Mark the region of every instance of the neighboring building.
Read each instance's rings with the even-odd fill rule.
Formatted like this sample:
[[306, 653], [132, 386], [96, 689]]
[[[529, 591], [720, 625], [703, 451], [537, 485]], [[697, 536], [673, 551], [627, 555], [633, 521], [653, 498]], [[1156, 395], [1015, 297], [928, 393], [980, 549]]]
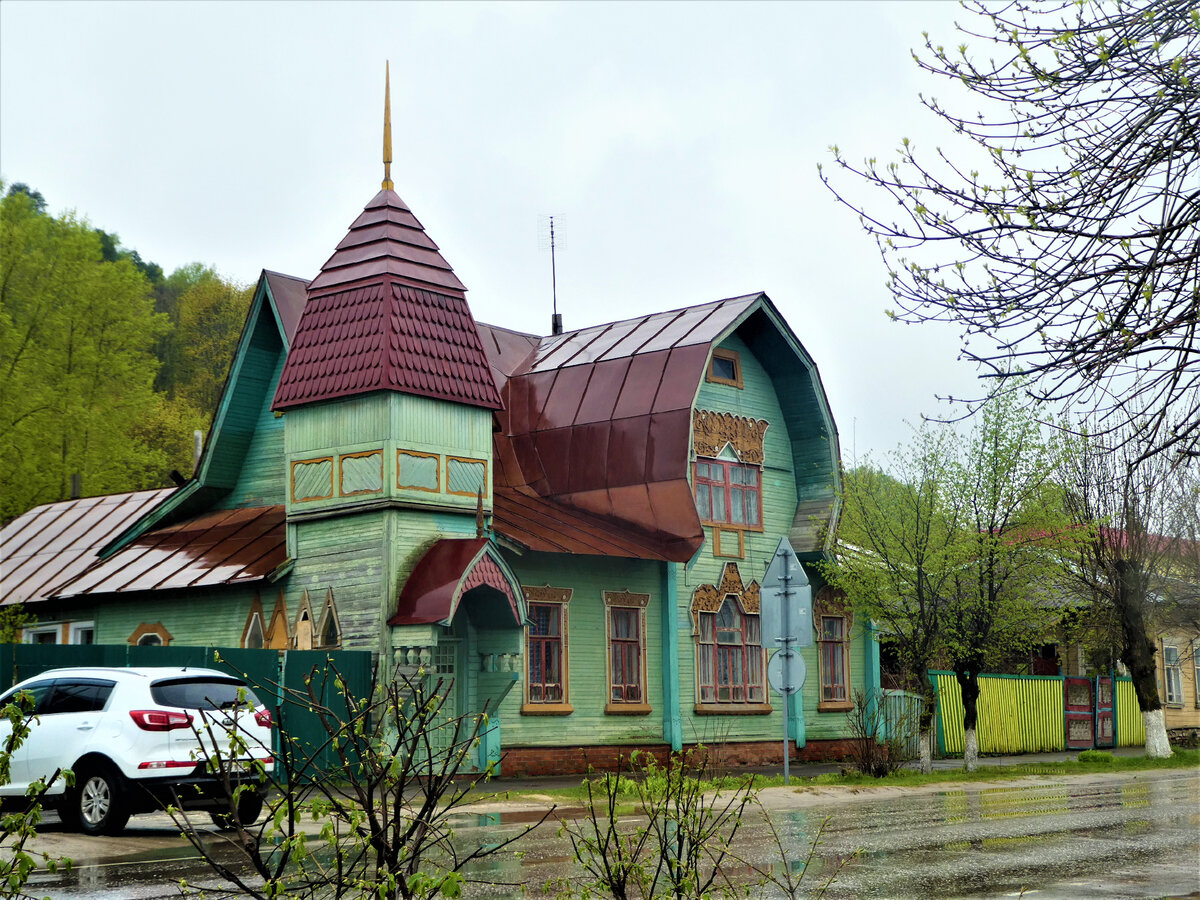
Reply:
[[312, 282], [263, 272], [202, 457], [193, 478], [178, 489], [39, 506], [11, 523], [0, 537], [3, 603], [24, 602], [39, 620], [25, 632], [32, 641], [370, 649], [383, 660], [455, 677], [452, 705], [458, 713], [490, 712], [481, 758], [507, 753], [506, 773], [580, 771], [636, 746], [662, 752], [693, 744], [720, 745], [726, 763], [778, 760], [784, 703], [766, 684], [767, 649], [760, 644], [758, 583], [781, 536], [788, 536], [814, 585], [815, 642], [806, 657], [809, 678], [789, 714], [803, 757], [838, 756], [854, 691], [878, 685], [878, 652], [867, 625], [836, 601], [815, 568], [837, 509], [838, 437], [815, 364], [765, 294], [748, 295], [545, 337], [474, 323], [462, 283], [387, 180]]

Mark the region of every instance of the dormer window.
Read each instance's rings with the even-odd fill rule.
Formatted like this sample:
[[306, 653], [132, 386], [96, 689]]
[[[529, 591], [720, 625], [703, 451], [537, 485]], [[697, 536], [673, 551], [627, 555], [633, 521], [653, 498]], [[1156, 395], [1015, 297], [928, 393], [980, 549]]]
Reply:
[[740, 389], [744, 388], [739, 354], [735, 351], [718, 348], [713, 350], [706, 379], [710, 382], [729, 385]]

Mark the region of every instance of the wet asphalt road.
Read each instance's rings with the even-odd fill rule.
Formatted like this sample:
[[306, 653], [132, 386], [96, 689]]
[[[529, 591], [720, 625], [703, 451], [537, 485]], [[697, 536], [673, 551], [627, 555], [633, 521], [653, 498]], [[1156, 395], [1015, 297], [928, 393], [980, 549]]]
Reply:
[[[885, 797], [870, 795], [811, 796], [778, 787], [761, 794], [784, 847], [782, 855], [762, 821], [749, 820], [738, 841], [739, 852], [753, 864], [780, 866], [783, 854], [796, 875], [821, 824], [830, 817], [803, 884], [815, 888], [841, 866], [825, 897], [950, 898], [1046, 897], [1067, 898], [1200, 897], [1200, 772], [1172, 771], [1032, 785], [949, 787]], [[49, 817], [39, 836], [39, 847], [74, 857], [76, 869], [67, 875], [37, 875], [28, 890], [35, 896], [121, 900], [178, 897], [180, 878], [211, 888], [217, 885], [165, 816], [136, 817], [123, 837], [88, 839], [62, 833]], [[505, 885], [474, 884], [467, 889], [467, 897], [518, 897], [524, 884], [531, 895], [539, 895], [546, 880], [575, 873], [567, 845], [553, 825], [524, 842], [522, 854], [493, 859], [472, 871], [473, 877]], [[472, 845], [512, 833], [526, 816], [507, 812], [498, 816], [464, 816], [459, 823], [459, 840]]]

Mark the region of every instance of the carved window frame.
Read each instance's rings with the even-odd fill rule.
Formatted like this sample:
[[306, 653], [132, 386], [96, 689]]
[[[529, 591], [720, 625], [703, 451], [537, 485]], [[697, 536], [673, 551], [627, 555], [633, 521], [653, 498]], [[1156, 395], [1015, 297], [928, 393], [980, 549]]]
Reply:
[[[290, 486], [292, 502], [296, 503], [330, 499], [334, 494], [334, 472], [336, 465], [333, 455], [293, 461], [290, 467]], [[301, 497], [296, 496], [296, 468], [301, 466], [314, 464], [327, 461], [330, 465], [329, 480], [329, 489], [327, 494]]]
[[[721, 578], [717, 584], [702, 584], [694, 590], [690, 610], [693, 622], [694, 676], [695, 702], [693, 710], [698, 715], [765, 715], [771, 712], [766, 675], [766, 652], [761, 643], [761, 591], [758, 582], [743, 583], [737, 563], [729, 562], [723, 566]], [[742, 618], [743, 649], [746, 697], [738, 701], [716, 699], [716, 683], [717, 644], [715, 631], [716, 619], [727, 600], [733, 600]], [[703, 656], [706, 652], [712, 655], [714, 698], [705, 700], [703, 693]], [[713, 641], [704, 641], [705, 616], [713, 616]], [[754, 616], [754, 628], [758, 633], [758, 643], [749, 642], [750, 623], [745, 620]], [[758, 700], [750, 696], [752, 690], [758, 694]]]
[[[605, 713], [615, 715], [647, 715], [653, 711], [647, 695], [647, 651], [646, 612], [650, 599], [650, 594], [624, 591], [603, 591], [605, 614], [606, 642], [606, 676], [607, 696]], [[634, 701], [614, 697], [614, 692], [617, 688], [613, 680], [615, 651], [617, 642], [622, 646], [636, 645], [638, 684], [640, 699]], [[638, 630], [636, 641], [614, 638], [613, 610], [633, 611]]]
[[[338, 472], [338, 494], [342, 497], [349, 497], [367, 495], [382, 494], [386, 485], [383, 449], [376, 449], [339, 455]], [[344, 470], [345, 460], [369, 457], [377, 454], [379, 458], [379, 487], [375, 489], [364, 489], [353, 491], [345, 491], [344, 486]]]
[[[441, 457], [438, 453], [431, 453], [407, 449], [397, 449], [396, 486], [398, 490], [407, 490], [435, 493], [440, 493], [442, 484]], [[401, 481], [404, 456], [415, 458], [433, 459], [435, 461], [434, 470], [435, 485], [431, 488], [418, 485], [406, 484]]]
[[559, 649], [561, 688], [561, 700], [556, 701], [530, 700], [530, 668], [532, 660], [531, 626], [525, 627], [524, 680], [524, 701], [520, 712], [524, 715], [560, 716], [570, 715], [574, 710], [570, 703], [569, 680], [569, 605], [574, 589], [540, 586], [522, 586], [526, 601], [527, 615], [532, 618], [535, 606], [551, 606], [557, 608], [558, 620], [557, 642]]

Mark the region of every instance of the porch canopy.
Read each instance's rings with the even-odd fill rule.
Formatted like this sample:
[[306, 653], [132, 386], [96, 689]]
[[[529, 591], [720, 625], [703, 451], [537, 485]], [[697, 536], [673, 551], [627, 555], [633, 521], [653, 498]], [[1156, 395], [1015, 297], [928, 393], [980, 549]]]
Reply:
[[400, 592], [396, 612], [388, 621], [388, 625], [450, 624], [461, 605], [466, 601], [466, 611], [473, 625], [484, 628], [522, 628], [526, 622], [525, 600], [518, 581], [488, 538], [443, 539], [436, 542], [420, 559]]

